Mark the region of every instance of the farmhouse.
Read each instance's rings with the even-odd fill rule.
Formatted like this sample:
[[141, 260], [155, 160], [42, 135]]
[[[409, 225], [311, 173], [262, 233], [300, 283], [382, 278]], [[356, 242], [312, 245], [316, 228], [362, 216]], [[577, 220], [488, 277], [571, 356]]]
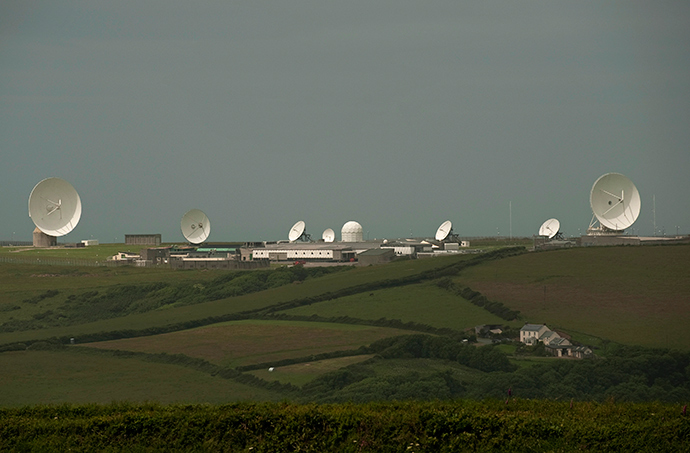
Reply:
[[591, 357], [592, 353], [591, 349], [585, 346], [575, 346], [566, 338], [564, 338], [556, 332], [551, 330], [544, 324], [528, 324], [523, 325], [520, 331], [520, 341], [525, 344], [530, 345], [534, 345], [538, 343], [543, 343], [547, 351], [555, 357], [565, 357], [584, 358]]
[[536, 344], [539, 340], [542, 335], [550, 329], [543, 324], [525, 324], [520, 331], [520, 342], [530, 345]]

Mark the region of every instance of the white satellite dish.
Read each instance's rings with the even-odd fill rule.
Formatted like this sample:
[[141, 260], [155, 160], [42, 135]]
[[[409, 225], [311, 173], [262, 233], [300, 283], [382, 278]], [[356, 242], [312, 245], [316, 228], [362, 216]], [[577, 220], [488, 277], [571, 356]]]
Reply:
[[560, 227], [560, 223], [556, 218], [552, 218], [545, 221], [541, 226], [539, 230], [539, 236], [545, 236], [550, 239], [556, 236], [559, 232]]
[[210, 221], [204, 212], [198, 209], [192, 209], [183, 215], [181, 222], [181, 227], [183, 235], [190, 243], [197, 244], [201, 244], [207, 239], [210, 234]]
[[590, 196], [590, 204], [594, 215], [602, 227], [613, 232], [624, 230], [632, 225], [639, 215], [641, 204], [639, 192], [631, 180], [619, 173], [609, 173], [600, 177], [593, 185]]
[[305, 232], [306, 226], [305, 221], [298, 221], [293, 225], [288, 234], [288, 238], [290, 242], [294, 242], [298, 240], [306, 241], [310, 241], [312, 237]]
[[37, 228], [45, 234], [56, 237], [66, 235], [74, 229], [80, 220], [82, 209], [80, 197], [72, 185], [63, 179], [52, 177], [40, 181], [33, 189], [30, 195], [28, 205], [29, 215]]
[[334, 242], [335, 238], [335, 233], [333, 229], [329, 228], [323, 231], [322, 238], [326, 243]]
[[438, 229], [435, 235], [435, 239], [438, 241], [444, 241], [452, 232], [452, 224], [450, 220], [446, 220], [448, 221], [443, 222], [439, 228]]

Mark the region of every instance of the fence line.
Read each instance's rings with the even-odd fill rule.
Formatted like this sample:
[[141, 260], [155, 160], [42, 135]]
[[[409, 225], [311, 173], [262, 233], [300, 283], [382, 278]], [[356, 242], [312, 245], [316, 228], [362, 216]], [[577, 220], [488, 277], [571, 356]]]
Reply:
[[68, 266], [89, 267], [116, 267], [121, 265], [117, 262], [99, 261], [93, 261], [82, 259], [65, 259], [46, 257], [18, 257], [0, 256], [0, 263], [28, 264]]
[[0, 246], [5, 247], [10, 247], [15, 246], [19, 247], [28, 246], [33, 246], [33, 242], [31, 241], [0, 241]]

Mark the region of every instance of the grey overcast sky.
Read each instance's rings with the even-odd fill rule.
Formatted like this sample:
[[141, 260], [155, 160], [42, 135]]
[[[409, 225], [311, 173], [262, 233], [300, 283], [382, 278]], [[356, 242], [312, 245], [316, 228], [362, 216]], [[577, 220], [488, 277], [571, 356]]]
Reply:
[[329, 226], [337, 232], [348, 219], [360, 221], [368, 238], [432, 236], [443, 221], [449, 219], [460, 236], [508, 236], [512, 203], [512, 235], [532, 236], [546, 218], [557, 217], [565, 235], [584, 233], [592, 216], [588, 198], [594, 180], [608, 171], [627, 175], [641, 192], [642, 208], [634, 233], [653, 235], [652, 197], [656, 197], [656, 224], [670, 234], [690, 232], [690, 1], [441, 1], [369, 0], [193, 1], [152, 0], [14, 1], [0, 2], [0, 240], [30, 240], [34, 226], [27, 213], [27, 199], [35, 183], [51, 175], [68, 180], [82, 196], [83, 214], [79, 225], [62, 241], [75, 242], [93, 237], [103, 242], [122, 242], [126, 233], [162, 233], [165, 242], [183, 241], [179, 220], [188, 209], [203, 209], [212, 221], [211, 241], [285, 240], [292, 223], [303, 219], [314, 238]]

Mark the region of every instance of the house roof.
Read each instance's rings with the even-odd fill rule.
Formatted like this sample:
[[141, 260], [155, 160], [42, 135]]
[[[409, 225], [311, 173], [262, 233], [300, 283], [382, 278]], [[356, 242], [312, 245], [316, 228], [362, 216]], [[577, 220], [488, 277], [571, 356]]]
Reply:
[[562, 348], [569, 347], [567, 346], [572, 346], [569, 341], [564, 338], [558, 337], [559, 338], [555, 338], [549, 342], [549, 347]]
[[548, 330], [542, 334], [540, 338], [541, 341], [547, 340], [553, 338], [554, 340], [561, 337], [557, 335], [557, 333], [550, 330]]
[[574, 351], [587, 353], [591, 353], [592, 351], [589, 347], [585, 346], [573, 346], [572, 349]]
[[521, 331], [538, 331], [545, 327], [547, 327], [543, 324], [525, 324], [521, 329]]

